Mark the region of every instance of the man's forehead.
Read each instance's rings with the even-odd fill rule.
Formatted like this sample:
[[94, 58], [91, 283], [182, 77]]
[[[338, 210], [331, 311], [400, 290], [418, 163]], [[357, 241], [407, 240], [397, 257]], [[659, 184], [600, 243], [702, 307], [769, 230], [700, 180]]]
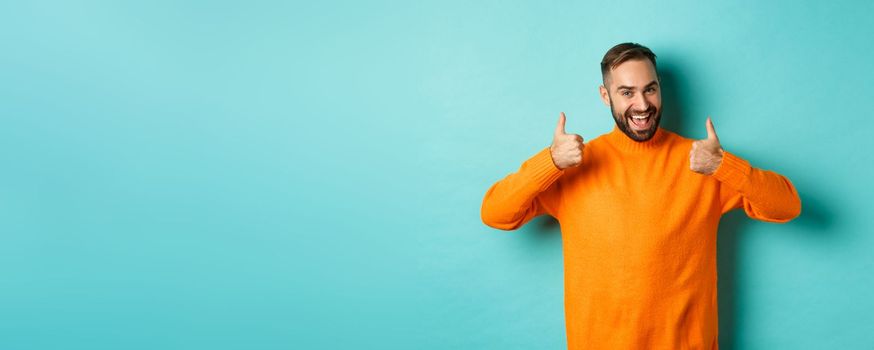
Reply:
[[622, 63], [611, 70], [610, 74], [611, 86], [616, 87], [622, 86], [631, 87], [642, 88], [658, 80], [654, 67], [649, 60], [630, 60]]

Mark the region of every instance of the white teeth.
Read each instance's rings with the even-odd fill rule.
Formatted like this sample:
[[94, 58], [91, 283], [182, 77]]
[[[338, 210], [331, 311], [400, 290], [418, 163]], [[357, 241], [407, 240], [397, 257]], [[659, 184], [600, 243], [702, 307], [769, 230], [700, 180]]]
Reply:
[[632, 116], [632, 118], [637, 119], [644, 119], [648, 117], [646, 116]]

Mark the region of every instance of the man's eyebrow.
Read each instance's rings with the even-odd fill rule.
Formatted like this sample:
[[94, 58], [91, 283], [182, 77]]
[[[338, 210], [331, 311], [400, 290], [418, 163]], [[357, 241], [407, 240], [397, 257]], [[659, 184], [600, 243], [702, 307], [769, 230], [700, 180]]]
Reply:
[[[621, 85], [616, 88], [616, 90], [624, 90], [622, 89], [633, 90], [634, 88], [635, 87]], [[652, 81], [643, 87], [646, 88], [654, 85], [658, 85], [658, 81], [654, 80]]]

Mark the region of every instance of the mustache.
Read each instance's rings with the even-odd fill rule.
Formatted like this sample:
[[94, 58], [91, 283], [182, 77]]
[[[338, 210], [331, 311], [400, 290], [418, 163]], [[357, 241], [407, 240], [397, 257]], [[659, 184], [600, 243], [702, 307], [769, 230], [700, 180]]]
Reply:
[[656, 108], [654, 106], [650, 106], [648, 109], [641, 111], [637, 111], [627, 110], [625, 114], [625, 117], [629, 118], [633, 115], [646, 114], [653, 114], [656, 112]]

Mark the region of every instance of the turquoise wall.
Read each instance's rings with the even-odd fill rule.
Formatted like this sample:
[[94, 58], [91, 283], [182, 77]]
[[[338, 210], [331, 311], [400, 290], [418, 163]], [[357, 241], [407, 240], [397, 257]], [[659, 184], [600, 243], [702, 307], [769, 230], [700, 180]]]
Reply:
[[0, 14], [0, 349], [556, 349], [565, 348], [561, 240], [556, 223], [544, 216], [511, 233], [488, 228], [479, 219], [480, 202], [487, 188], [549, 143], [560, 110], [568, 114], [567, 130], [591, 139], [612, 129], [613, 121], [598, 97], [599, 61], [606, 50], [620, 41], [641, 42], [656, 51], [664, 81], [665, 126], [688, 137], [705, 138], [704, 119], [711, 114], [723, 146], [757, 166], [784, 174], [797, 186], [803, 201], [803, 215], [785, 225], [752, 221], [736, 210], [725, 217], [719, 231], [720, 337], [722, 349], [856, 349], [874, 346], [871, 270], [874, 264], [872, 127], [865, 111], [874, 96], [874, 4], [862, 1], [708, 3], [699, 1], [559, 2], [235, 2], [165, 1], [140, 2], [3, 2]]

